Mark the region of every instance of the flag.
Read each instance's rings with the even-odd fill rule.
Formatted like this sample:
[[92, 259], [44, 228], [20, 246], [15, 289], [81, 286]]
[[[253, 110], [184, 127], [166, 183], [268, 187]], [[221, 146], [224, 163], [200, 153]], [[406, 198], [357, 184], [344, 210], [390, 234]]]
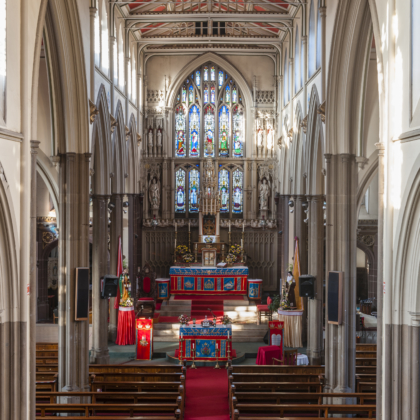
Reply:
[[299, 254], [298, 239], [299, 238], [295, 237], [295, 246], [294, 261], [293, 272], [293, 276], [296, 282], [295, 293], [296, 305], [298, 309], [302, 309], [302, 303], [301, 298], [299, 294], [299, 277], [301, 274], [300, 267]]
[[[119, 278], [123, 272], [122, 248], [121, 243], [121, 236], [119, 236], [118, 241], [118, 247], [117, 266], [117, 270], [116, 274]], [[120, 288], [118, 284], [117, 292], [117, 296], [115, 299], [114, 305], [114, 309], [118, 309], [119, 307], [120, 297], [121, 299]]]

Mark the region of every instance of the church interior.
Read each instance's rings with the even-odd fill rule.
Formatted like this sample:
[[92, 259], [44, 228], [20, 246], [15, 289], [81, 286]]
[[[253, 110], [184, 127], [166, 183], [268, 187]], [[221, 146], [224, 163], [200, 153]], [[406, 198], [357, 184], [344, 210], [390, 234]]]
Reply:
[[342, 417], [388, 420], [420, 420], [420, 26], [420, 2], [409, 0], [0, 0], [0, 420], [70, 419], [207, 420], [283, 419], [296, 420]]

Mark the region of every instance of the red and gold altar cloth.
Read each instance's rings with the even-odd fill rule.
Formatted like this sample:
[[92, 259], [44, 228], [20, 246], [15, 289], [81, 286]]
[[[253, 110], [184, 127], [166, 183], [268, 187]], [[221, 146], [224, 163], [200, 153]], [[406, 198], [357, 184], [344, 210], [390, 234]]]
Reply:
[[247, 287], [248, 267], [239, 266], [227, 268], [205, 267], [170, 267], [171, 287], [171, 294], [212, 295], [224, 295], [228, 294], [239, 295], [247, 295]]
[[135, 318], [134, 307], [132, 306], [127, 307], [119, 306], [118, 321], [116, 345], [131, 345], [135, 344]]
[[195, 355], [195, 360], [198, 361], [215, 361], [217, 356], [220, 361], [225, 361], [232, 358], [232, 329], [231, 325], [218, 325], [215, 327], [204, 327], [198, 326], [194, 327], [190, 326], [181, 326], [180, 329], [179, 354], [182, 354], [182, 360], [193, 360], [193, 355]]
[[137, 318], [136, 321], [136, 360], [151, 360], [153, 352], [153, 319]]

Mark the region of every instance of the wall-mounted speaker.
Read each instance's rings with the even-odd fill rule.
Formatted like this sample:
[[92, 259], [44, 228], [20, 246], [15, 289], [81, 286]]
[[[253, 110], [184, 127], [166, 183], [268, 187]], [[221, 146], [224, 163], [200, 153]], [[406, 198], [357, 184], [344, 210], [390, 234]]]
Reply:
[[77, 267], [75, 272], [76, 280], [76, 286], [75, 290], [76, 294], [75, 305], [75, 321], [80, 321], [87, 320], [89, 315], [89, 268], [81, 267]]
[[332, 271], [328, 273], [327, 292], [327, 304], [328, 324], [342, 325], [342, 308], [343, 286], [344, 272]]
[[315, 277], [311, 275], [301, 275], [303, 276], [299, 276], [299, 295], [302, 297], [306, 297], [310, 299], [314, 299], [315, 295]]
[[119, 277], [118, 277], [114, 275], [105, 275], [103, 279], [102, 294], [102, 298], [104, 299], [117, 296]]

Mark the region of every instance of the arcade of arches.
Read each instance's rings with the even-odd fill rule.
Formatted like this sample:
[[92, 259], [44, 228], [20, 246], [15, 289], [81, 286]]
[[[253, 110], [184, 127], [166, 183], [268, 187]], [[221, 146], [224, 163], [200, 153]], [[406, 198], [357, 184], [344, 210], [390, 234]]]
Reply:
[[[299, 250], [300, 273], [315, 276], [314, 299], [302, 299], [302, 349], [311, 365], [325, 365], [324, 393], [349, 393], [357, 391], [357, 342], [376, 343], [376, 418], [393, 420], [420, 419], [420, 286], [420, 31], [416, 25], [420, 18], [418, 0], [297, 0], [154, 2], [135, 0], [0, 0], [0, 419], [35, 419], [36, 342], [57, 343], [57, 391], [89, 391], [89, 365], [113, 363], [119, 316], [115, 298], [101, 299], [101, 279], [108, 274], [117, 274], [120, 236], [123, 264], [131, 278], [131, 297], [145, 291], [137, 280], [147, 264], [157, 278], [168, 278], [175, 259], [175, 244], [189, 244], [196, 263], [199, 246], [212, 240], [222, 261], [227, 243], [242, 243], [249, 279], [261, 279], [262, 298], [279, 294]], [[342, 324], [328, 324], [328, 278], [331, 271], [342, 272]], [[79, 266], [89, 268], [88, 320], [76, 320], [76, 270]], [[365, 312], [375, 327], [361, 329], [360, 310]]]

